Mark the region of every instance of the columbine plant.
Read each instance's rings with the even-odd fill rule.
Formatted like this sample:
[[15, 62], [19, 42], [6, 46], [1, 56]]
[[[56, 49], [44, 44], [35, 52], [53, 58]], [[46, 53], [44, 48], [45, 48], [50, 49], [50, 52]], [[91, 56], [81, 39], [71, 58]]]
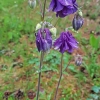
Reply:
[[44, 28], [42, 29], [43, 28], [39, 29], [37, 33], [36, 34], [36, 44], [39, 52], [41, 52], [40, 65], [39, 71], [40, 69], [39, 74], [38, 87], [37, 96], [37, 100], [38, 100], [39, 94], [40, 85], [41, 71], [43, 61], [44, 53], [49, 50], [51, 49], [52, 45], [52, 40], [51, 33], [48, 28]]
[[61, 79], [62, 75], [62, 71], [63, 61], [63, 53], [67, 51], [68, 53], [72, 53], [74, 49], [78, 48], [78, 42], [76, 40], [69, 31], [66, 31], [61, 33], [59, 38], [54, 42], [54, 48], [59, 50], [61, 53], [62, 54], [61, 59], [61, 65], [60, 72], [60, 76], [56, 90], [56, 91], [55, 95], [54, 100], [56, 100], [58, 90]]
[[[61, 33], [59, 37], [54, 41], [54, 44], [53, 41], [52, 35], [56, 36], [57, 29], [51, 24], [48, 22], [47, 22], [44, 20], [45, 14], [46, 0], [44, 0], [44, 5], [43, 3], [42, 5], [40, 0], [38, 0], [39, 2], [41, 14], [42, 19], [41, 20], [42, 22], [37, 24], [36, 29], [36, 45], [39, 52], [41, 52], [40, 61], [39, 74], [38, 83], [38, 87], [36, 100], [40, 99], [39, 98], [40, 81], [41, 77], [41, 70], [43, 62], [44, 57], [44, 53], [45, 53], [52, 48], [52, 44], [54, 48], [54, 49], [59, 50], [60, 53], [62, 54], [61, 59], [60, 76], [57, 86], [56, 91], [54, 98], [54, 100], [56, 100], [57, 94], [61, 79], [62, 75], [63, 59], [63, 54], [66, 52], [71, 54], [72, 52], [73, 54], [74, 49], [77, 49], [78, 47], [78, 43], [76, 39], [74, 37], [71, 32], [67, 30], [62, 32]], [[49, 7], [49, 11], [51, 11], [55, 12], [57, 17], [61, 17], [62, 18], [74, 13], [77, 12], [74, 17], [72, 23], [72, 27], [73, 25], [74, 30], [78, 30], [82, 27], [83, 23], [82, 13], [80, 13], [77, 2], [75, 1], [77, 0], [51, 0]], [[29, 0], [29, 4], [31, 8], [35, 8], [34, 7], [36, 4], [35, 0]], [[42, 6], [43, 4], [43, 8]]]

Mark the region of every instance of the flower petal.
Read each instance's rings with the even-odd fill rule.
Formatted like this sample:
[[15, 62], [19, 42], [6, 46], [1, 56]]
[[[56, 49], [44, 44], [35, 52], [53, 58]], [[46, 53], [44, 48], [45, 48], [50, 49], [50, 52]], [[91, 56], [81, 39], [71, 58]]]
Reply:
[[58, 51], [59, 49], [61, 53], [65, 53], [63, 52], [68, 51], [70, 53], [72, 53], [74, 49], [78, 48], [78, 43], [69, 31], [65, 32], [62, 32], [60, 36], [54, 43], [54, 48], [58, 49]]

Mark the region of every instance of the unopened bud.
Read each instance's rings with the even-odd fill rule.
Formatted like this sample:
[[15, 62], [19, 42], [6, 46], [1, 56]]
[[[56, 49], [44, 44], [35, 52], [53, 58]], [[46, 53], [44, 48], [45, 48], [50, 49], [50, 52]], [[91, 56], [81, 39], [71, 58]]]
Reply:
[[79, 66], [82, 64], [82, 56], [78, 54], [78, 55], [75, 56], [75, 63], [78, 67]]
[[83, 15], [82, 11], [80, 11], [77, 13], [81, 16], [83, 16]]
[[33, 8], [37, 7], [36, 6], [36, 0], [29, 0], [28, 2], [30, 7]]
[[50, 29], [50, 31], [56, 38], [57, 29], [54, 27]]
[[41, 28], [41, 24], [38, 23], [36, 26], [36, 31], [40, 29]]
[[73, 29], [77, 31], [78, 30], [82, 27], [83, 23], [83, 19], [82, 16], [78, 15], [80, 14], [75, 14], [75, 15], [72, 22]]

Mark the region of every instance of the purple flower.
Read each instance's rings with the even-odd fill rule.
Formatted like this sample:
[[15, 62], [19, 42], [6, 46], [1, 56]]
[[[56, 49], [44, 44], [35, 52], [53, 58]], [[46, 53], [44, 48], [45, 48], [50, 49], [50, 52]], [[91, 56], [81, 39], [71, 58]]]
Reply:
[[36, 35], [36, 45], [38, 49], [39, 53], [41, 51], [48, 51], [52, 46], [52, 39], [51, 34], [48, 28], [43, 29], [45, 30], [39, 29]]
[[64, 17], [69, 15], [72, 14], [77, 11], [77, 5], [76, 0], [52, 0], [49, 7], [49, 10], [51, 10], [55, 12], [56, 12], [56, 16], [59, 17], [57, 16], [61, 17]]
[[79, 28], [81, 28], [83, 24], [84, 21], [83, 20], [82, 16], [78, 15], [80, 14], [75, 14], [74, 19], [73, 17], [72, 25], [74, 29], [75, 30], [79, 30]]
[[54, 43], [54, 47], [55, 49], [59, 49], [60, 52], [63, 53], [66, 51], [70, 53], [72, 53], [75, 48], [78, 48], [78, 43], [69, 31], [65, 31], [67, 32], [62, 32], [60, 36]]

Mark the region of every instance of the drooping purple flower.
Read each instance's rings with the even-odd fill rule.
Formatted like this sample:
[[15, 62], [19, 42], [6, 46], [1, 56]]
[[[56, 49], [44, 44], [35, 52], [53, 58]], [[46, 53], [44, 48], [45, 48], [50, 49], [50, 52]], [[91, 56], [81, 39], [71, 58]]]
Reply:
[[36, 45], [38, 49], [39, 53], [41, 51], [48, 51], [52, 46], [52, 39], [51, 34], [48, 28], [43, 29], [45, 30], [39, 29], [36, 35]]
[[76, 29], [76, 31], [79, 30], [82, 26], [84, 21], [83, 20], [82, 16], [78, 15], [80, 14], [75, 14], [74, 19], [73, 17], [72, 25], [75, 31]]
[[65, 31], [67, 32], [63, 32], [59, 35], [61, 36], [54, 42], [54, 48], [57, 49], [62, 53], [64, 53], [66, 51], [70, 53], [72, 53], [75, 48], [78, 48], [78, 42], [76, 40], [69, 31]]
[[77, 5], [76, 0], [52, 0], [49, 7], [49, 10], [51, 10], [55, 12], [56, 12], [56, 16], [59, 17], [57, 16], [61, 17], [64, 17], [74, 13], [77, 11]]

